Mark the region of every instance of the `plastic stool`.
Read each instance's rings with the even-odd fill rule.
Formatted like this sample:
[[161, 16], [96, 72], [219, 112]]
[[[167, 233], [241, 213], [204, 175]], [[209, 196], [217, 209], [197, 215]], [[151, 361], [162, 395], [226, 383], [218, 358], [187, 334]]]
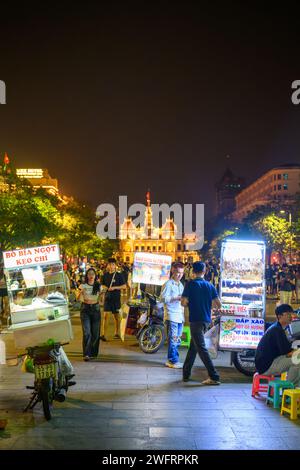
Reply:
[[191, 339], [190, 327], [188, 326], [184, 326], [183, 329], [181, 340], [181, 346], [185, 346], [189, 347]]
[[260, 392], [267, 392], [268, 388], [269, 382], [274, 380], [274, 376], [269, 376], [261, 374], [259, 374], [256, 372], [253, 377], [252, 390], [252, 397], [254, 397]]
[[280, 408], [281, 400], [282, 398], [280, 394], [281, 389], [283, 391], [286, 389], [294, 389], [294, 384], [291, 382], [279, 380], [269, 381], [268, 392], [266, 401], [267, 405], [269, 401], [272, 403], [274, 408]]
[[[281, 409], [281, 415], [285, 412], [286, 412], [290, 415], [290, 419], [295, 420], [296, 420], [298, 415], [300, 415], [300, 391], [298, 388], [297, 390], [293, 389], [286, 389], [283, 391], [283, 395]], [[290, 406], [286, 405], [290, 404]]]

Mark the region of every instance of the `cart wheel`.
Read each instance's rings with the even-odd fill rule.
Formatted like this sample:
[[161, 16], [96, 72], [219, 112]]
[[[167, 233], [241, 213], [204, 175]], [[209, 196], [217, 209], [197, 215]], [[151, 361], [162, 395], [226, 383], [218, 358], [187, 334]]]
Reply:
[[231, 355], [232, 362], [238, 371], [247, 376], [252, 377], [256, 371], [255, 360], [255, 350], [245, 350], [247, 351], [239, 352], [232, 352], [232, 357]]

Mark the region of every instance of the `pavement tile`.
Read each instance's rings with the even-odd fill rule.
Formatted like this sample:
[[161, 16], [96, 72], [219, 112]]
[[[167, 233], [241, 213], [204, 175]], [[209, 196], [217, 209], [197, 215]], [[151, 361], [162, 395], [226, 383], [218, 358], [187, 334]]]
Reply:
[[287, 449], [290, 450], [300, 450], [300, 436], [296, 437], [287, 437], [286, 436], [282, 437], [282, 439], [285, 444]]
[[150, 427], [150, 437], [152, 438], [177, 437], [196, 436], [198, 437], [204, 435], [208, 436], [209, 435], [213, 436], [214, 439], [218, 436], [221, 436], [234, 439], [236, 437], [230, 427], [226, 426], [221, 426], [214, 428], [203, 427], [197, 426], [193, 427]]
[[202, 438], [196, 438], [196, 443], [197, 449], [202, 450], [286, 450], [287, 448], [286, 444], [284, 443], [282, 439], [278, 438], [250, 439], [246, 441], [243, 441], [239, 439], [217, 439], [204, 437]]
[[[224, 415], [222, 410], [209, 409], [206, 404], [206, 407], [203, 409], [179, 409], [176, 411], [176, 415], [178, 418], [193, 417], [209, 417], [212, 419], [215, 417], [225, 416]], [[158, 417], [159, 418], [166, 418], [174, 415], [174, 413], [172, 409], [169, 410], [163, 409], [159, 410], [151, 410], [151, 417], [154, 418]]]
[[172, 450], [196, 450], [196, 444], [195, 439], [191, 438], [186, 439], [184, 438], [176, 439], [178, 438], [152, 438], [145, 444], [145, 450], [167, 450], [165, 449]]

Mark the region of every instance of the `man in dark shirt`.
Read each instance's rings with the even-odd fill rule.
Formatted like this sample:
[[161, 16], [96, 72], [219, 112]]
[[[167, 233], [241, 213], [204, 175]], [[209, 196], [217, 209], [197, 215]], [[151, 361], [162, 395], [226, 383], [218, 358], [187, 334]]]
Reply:
[[100, 338], [104, 341], [106, 341], [105, 333], [108, 315], [109, 312], [113, 313], [115, 325], [115, 330], [114, 339], [119, 339], [119, 329], [120, 325], [119, 310], [121, 306], [121, 290], [126, 288], [126, 282], [122, 274], [116, 271], [116, 260], [113, 258], [109, 258], [108, 262], [107, 271], [103, 276], [101, 283], [106, 292], [105, 294], [104, 309], [101, 332], [102, 334]]
[[295, 387], [300, 386], [300, 365], [297, 352], [293, 350], [284, 330], [291, 323], [293, 310], [291, 306], [287, 304], [281, 304], [276, 308], [275, 312], [278, 321], [271, 325], [265, 333], [259, 343], [256, 351], [255, 362], [258, 373], [266, 375], [279, 375], [284, 372], [288, 371], [287, 380], [288, 380], [294, 383]]
[[206, 347], [204, 335], [211, 321], [211, 311], [212, 305], [217, 308], [222, 307], [215, 287], [209, 282], [204, 279], [206, 265], [202, 262], [195, 262], [193, 265], [193, 271], [195, 275], [195, 279], [191, 280], [185, 287], [182, 296], [182, 306], [188, 306], [189, 310], [189, 316], [191, 335], [191, 340], [190, 345], [183, 367], [183, 381], [188, 381], [190, 377], [192, 367], [194, 363], [197, 353], [197, 351], [208, 372], [209, 378], [201, 383], [204, 385], [220, 385], [219, 375], [213, 364]]

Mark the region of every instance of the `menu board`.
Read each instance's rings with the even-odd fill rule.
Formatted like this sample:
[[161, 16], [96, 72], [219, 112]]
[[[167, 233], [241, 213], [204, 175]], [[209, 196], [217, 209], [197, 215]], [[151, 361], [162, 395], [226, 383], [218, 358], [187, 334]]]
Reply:
[[241, 241], [233, 240], [227, 240], [222, 244], [221, 257], [221, 264], [220, 295], [222, 304], [232, 304], [251, 307], [252, 308], [263, 308], [264, 304], [265, 288], [265, 281], [264, 277], [265, 267], [265, 246], [264, 242]]
[[140, 283], [152, 285], [162, 285], [169, 280], [171, 265], [172, 261], [172, 257], [167, 255], [158, 255], [150, 253], [143, 253], [137, 252], [134, 257], [133, 270], [132, 281], [135, 283]]
[[219, 347], [222, 349], [256, 349], [259, 342], [264, 333], [264, 320], [260, 318], [252, 318], [233, 316], [221, 316], [220, 327], [220, 334]]

